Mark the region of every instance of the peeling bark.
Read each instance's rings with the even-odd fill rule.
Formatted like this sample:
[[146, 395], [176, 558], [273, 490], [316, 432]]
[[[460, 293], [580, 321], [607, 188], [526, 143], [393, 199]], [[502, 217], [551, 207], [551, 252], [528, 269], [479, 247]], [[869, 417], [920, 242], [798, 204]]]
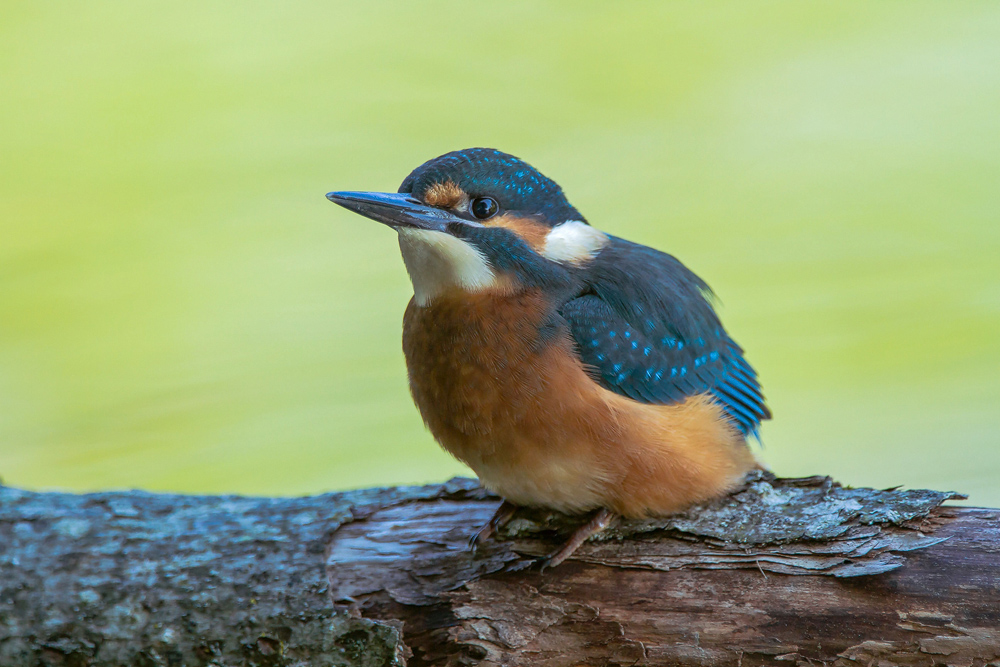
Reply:
[[782, 480], [758, 472], [734, 495], [669, 518], [617, 524], [557, 568], [540, 573], [534, 563], [578, 524], [581, 518], [521, 510], [499, 536], [471, 555], [466, 542], [500, 502], [466, 479], [433, 486], [361, 491], [291, 499], [174, 496], [143, 493], [41, 494], [0, 487], [0, 666], [223, 665], [677, 665], [1000, 665], [1000, 511], [942, 506], [954, 493], [844, 489], [825, 478]]

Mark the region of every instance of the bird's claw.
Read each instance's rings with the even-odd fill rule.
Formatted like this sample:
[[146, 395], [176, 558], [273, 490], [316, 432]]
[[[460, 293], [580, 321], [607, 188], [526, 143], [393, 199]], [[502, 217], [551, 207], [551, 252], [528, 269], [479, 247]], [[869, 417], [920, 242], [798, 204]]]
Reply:
[[477, 552], [479, 545], [496, 534], [504, 525], [509, 522], [517, 510], [517, 506], [505, 500], [498, 508], [490, 520], [469, 538], [468, 547], [473, 554]]
[[539, 559], [537, 562], [539, 566], [539, 573], [542, 574], [548, 569], [556, 566], [562, 562], [562, 560], [556, 561], [554, 560], [555, 553], [554, 553], [547, 556]]
[[495, 532], [491, 523], [487, 523], [478, 531], [471, 536], [468, 541], [468, 549], [474, 554], [476, 553], [480, 544], [491, 537]]

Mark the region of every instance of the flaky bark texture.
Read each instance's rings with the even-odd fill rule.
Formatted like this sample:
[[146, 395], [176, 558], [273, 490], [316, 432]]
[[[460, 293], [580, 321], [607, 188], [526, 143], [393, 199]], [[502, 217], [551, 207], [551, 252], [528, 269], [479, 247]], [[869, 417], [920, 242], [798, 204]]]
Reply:
[[0, 487], [0, 666], [307, 665], [808, 665], [1000, 665], [1000, 511], [939, 506], [953, 493], [843, 489], [826, 478], [781, 480], [756, 472], [736, 495], [669, 518], [618, 525], [558, 568], [539, 572], [534, 558], [551, 550], [581, 519], [522, 510], [499, 537], [471, 555], [466, 541], [499, 503], [467, 479], [434, 486], [362, 491], [292, 499], [172, 496], [141, 493], [41, 494]]

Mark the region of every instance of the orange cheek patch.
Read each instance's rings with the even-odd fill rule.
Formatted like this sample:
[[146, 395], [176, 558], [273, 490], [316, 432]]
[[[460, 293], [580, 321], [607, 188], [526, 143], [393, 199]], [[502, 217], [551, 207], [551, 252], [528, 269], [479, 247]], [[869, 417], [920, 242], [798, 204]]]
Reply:
[[504, 214], [485, 222], [486, 226], [503, 227], [512, 231], [525, 241], [536, 252], [541, 253], [545, 245], [550, 228], [543, 224], [531, 219]]
[[423, 195], [424, 203], [430, 206], [446, 208], [452, 208], [468, 197], [462, 188], [452, 181], [446, 181], [439, 183], [435, 183], [428, 188]]

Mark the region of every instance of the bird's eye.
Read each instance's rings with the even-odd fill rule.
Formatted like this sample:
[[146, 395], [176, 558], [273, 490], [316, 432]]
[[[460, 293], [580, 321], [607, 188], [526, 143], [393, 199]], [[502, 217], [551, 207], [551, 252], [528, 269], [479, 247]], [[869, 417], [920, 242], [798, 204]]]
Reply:
[[484, 220], [492, 217], [498, 213], [499, 209], [499, 205], [493, 198], [487, 197], [478, 197], [473, 199], [470, 205], [470, 211], [477, 219]]

